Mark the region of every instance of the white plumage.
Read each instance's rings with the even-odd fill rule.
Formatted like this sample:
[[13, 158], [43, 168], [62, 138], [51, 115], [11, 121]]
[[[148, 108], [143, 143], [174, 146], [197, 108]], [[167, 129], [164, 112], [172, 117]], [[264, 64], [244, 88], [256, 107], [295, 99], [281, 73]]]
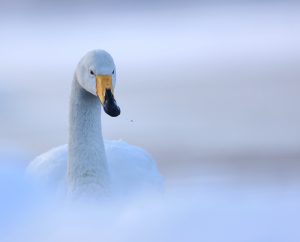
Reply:
[[[162, 186], [162, 178], [160, 175], [155, 162], [147, 152], [140, 148], [129, 144], [123, 141], [104, 141], [102, 136], [101, 121], [101, 106], [103, 106], [106, 113], [114, 117], [119, 115], [119, 108], [115, 102], [113, 92], [116, 82], [116, 78], [115, 65], [112, 58], [106, 51], [99, 50], [89, 52], [82, 58], [77, 67], [75, 72], [70, 100], [69, 131], [69, 140], [68, 145], [59, 146], [39, 156], [30, 163], [27, 169], [27, 173], [36, 179], [42, 184], [53, 188], [61, 193], [68, 193], [75, 197], [82, 197], [84, 194], [92, 197], [102, 197], [108, 194], [128, 194], [134, 192], [141, 192], [149, 190], [154, 191], [161, 190]], [[102, 81], [103, 78], [112, 84], [106, 84], [105, 89], [100, 90], [104, 85], [99, 85], [98, 80]], [[98, 98], [99, 90], [105, 92], [105, 101]]]
[[[136, 192], [151, 191], [160, 191], [162, 188], [163, 179], [158, 171], [155, 160], [143, 149], [139, 147], [131, 145], [123, 141], [113, 141], [105, 140], [104, 144], [108, 162], [112, 192], [116, 195], [125, 195]], [[40, 155], [31, 162], [27, 168], [27, 173], [43, 185], [56, 190], [61, 194], [67, 191], [67, 174], [68, 152], [68, 145], [66, 144], [52, 149], [47, 152]]]

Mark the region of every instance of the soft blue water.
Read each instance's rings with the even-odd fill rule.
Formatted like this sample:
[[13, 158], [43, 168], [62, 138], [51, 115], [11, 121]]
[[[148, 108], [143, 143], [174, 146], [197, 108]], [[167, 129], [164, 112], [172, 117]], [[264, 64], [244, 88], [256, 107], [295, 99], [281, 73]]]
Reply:
[[74, 203], [58, 198], [48, 190], [41, 190], [38, 185], [23, 177], [20, 168], [10, 165], [1, 165], [0, 182], [0, 192], [1, 196], [0, 209], [0, 241], [11, 241], [133, 241], [206, 241], [210, 242], [227, 241], [233, 242], [244, 241], [255, 242], [263, 241], [294, 242], [299, 241], [300, 237], [299, 229], [300, 195], [297, 187], [282, 190], [275, 186], [236, 188], [219, 183], [204, 183], [193, 181], [193, 183], [168, 186], [161, 196], [148, 194], [144, 190], [142, 194], [133, 195], [129, 197], [110, 199], [98, 203], [83, 201]]

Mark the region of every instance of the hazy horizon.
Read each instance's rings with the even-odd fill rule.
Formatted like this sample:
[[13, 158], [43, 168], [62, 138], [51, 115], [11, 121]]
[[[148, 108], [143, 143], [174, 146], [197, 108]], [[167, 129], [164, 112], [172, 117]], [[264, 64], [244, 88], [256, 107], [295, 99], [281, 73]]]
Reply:
[[[86, 51], [97, 48], [105, 49], [111, 53], [117, 65], [117, 99], [122, 109], [122, 115], [115, 120], [103, 114], [103, 125], [104, 137], [110, 139], [121, 139], [145, 148], [156, 158], [161, 169], [166, 176], [176, 175], [186, 177], [203, 174], [209, 166], [207, 174], [218, 172], [231, 174], [231, 170], [239, 176], [252, 170], [255, 175], [260, 169], [263, 174], [283, 172], [280, 164], [288, 164], [285, 170], [299, 170], [298, 163], [300, 156], [300, 116], [297, 105], [300, 101], [299, 90], [300, 35], [299, 28], [299, 9], [297, 3], [260, 2], [198, 3], [192, 2], [181, 7], [180, 1], [168, 8], [157, 3], [141, 3], [141, 12], [121, 4], [116, 10], [109, 8], [103, 12], [93, 7], [89, 12], [85, 11], [78, 17], [81, 7], [73, 7], [72, 11], [52, 5], [40, 10], [36, 1], [30, 1], [33, 7], [25, 2], [26, 8], [14, 8], [19, 2], [5, 4], [11, 7], [2, 14], [0, 26], [2, 33], [1, 45], [0, 94], [1, 123], [0, 127], [2, 147], [9, 146], [19, 147], [34, 156], [56, 146], [67, 142], [68, 112], [68, 101], [71, 81], [76, 64]], [[291, 179], [280, 175], [271, 175], [278, 179]], [[268, 164], [272, 165], [267, 169], [263, 168]], [[156, 4], [161, 7], [155, 10]]]

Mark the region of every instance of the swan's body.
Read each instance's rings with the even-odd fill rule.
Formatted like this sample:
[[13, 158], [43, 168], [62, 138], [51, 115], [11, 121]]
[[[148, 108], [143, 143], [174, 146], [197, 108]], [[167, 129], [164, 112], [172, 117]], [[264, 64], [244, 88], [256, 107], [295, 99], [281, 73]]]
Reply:
[[[130, 145], [123, 141], [111, 141], [105, 140], [104, 144], [108, 163], [108, 167], [110, 175], [110, 187], [115, 195], [124, 195], [136, 192], [144, 191], [160, 191], [162, 187], [162, 178], [157, 169], [155, 162], [149, 154], [144, 150], [138, 147]], [[67, 192], [67, 176], [68, 154], [68, 145], [67, 144], [55, 148], [35, 158], [30, 164], [27, 169], [29, 173], [33, 175], [41, 184], [51, 188], [52, 187], [61, 194]]]
[[68, 145], [59, 147], [41, 155], [31, 162], [28, 168], [28, 173], [40, 179], [42, 183], [55, 187], [59, 190], [66, 190], [70, 194], [74, 196], [80, 196], [84, 194], [95, 196], [104, 196], [112, 191], [127, 193], [138, 188], [149, 187], [158, 189], [161, 185], [161, 177], [156, 167], [155, 161], [143, 150], [120, 141], [104, 142], [102, 135], [101, 122], [101, 104], [103, 105], [105, 112], [112, 116], [117, 116], [121, 113], [114, 99], [113, 92], [116, 80], [114, 61], [106, 51], [99, 51], [92, 51], [85, 55], [79, 63], [75, 72], [70, 101], [69, 130], [69, 141]]

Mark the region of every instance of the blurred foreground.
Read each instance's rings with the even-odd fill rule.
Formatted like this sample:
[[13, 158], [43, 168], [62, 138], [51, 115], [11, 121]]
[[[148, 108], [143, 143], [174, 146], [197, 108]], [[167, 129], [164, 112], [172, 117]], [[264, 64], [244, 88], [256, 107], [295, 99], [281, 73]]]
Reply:
[[27, 242], [53, 241], [57, 242], [76, 241], [120, 241], [124, 242], [145, 241], [176, 241], [238, 242], [242, 241], [257, 242], [263, 241], [282, 242], [298, 242], [300, 238], [300, 233], [298, 228], [300, 212], [300, 192], [296, 187], [282, 191], [276, 187], [263, 187], [252, 189], [234, 189], [224, 185], [218, 185], [199, 183], [195, 183], [183, 186], [174, 185], [168, 188], [164, 194], [158, 195], [148, 194], [147, 191], [127, 197], [114, 198], [95, 203], [85, 201], [72, 203], [68, 201], [59, 199], [49, 191], [41, 188], [22, 176], [20, 170], [10, 164], [6, 166], [2, 165], [0, 171], [0, 190], [1, 194], [0, 217], [0, 242]]

